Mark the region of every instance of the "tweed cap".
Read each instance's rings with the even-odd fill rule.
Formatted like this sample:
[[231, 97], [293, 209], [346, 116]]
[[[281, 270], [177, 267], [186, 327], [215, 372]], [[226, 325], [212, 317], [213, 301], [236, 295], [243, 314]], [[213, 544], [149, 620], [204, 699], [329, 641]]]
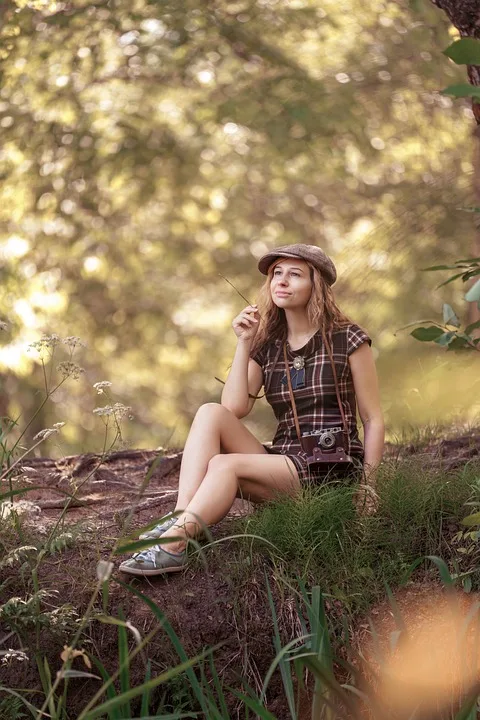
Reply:
[[263, 275], [268, 275], [268, 269], [272, 263], [280, 258], [287, 257], [298, 257], [314, 265], [321, 273], [329, 285], [333, 285], [337, 278], [337, 274], [335, 266], [333, 262], [322, 249], [314, 245], [300, 244], [294, 244], [276, 248], [262, 256], [258, 263], [258, 268]]

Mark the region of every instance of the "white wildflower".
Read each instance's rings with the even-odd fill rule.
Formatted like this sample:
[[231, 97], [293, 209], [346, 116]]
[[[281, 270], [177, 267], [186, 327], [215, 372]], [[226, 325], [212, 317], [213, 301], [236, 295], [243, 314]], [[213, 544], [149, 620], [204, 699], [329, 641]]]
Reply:
[[52, 629], [66, 630], [78, 621], [78, 613], [73, 606], [66, 604], [46, 614], [49, 624]]
[[24, 662], [29, 660], [28, 655], [24, 651], [20, 650], [15, 650], [10, 648], [6, 651], [0, 652], [2, 656], [1, 664], [4, 666], [11, 664], [13, 661]]
[[76, 380], [80, 377], [81, 374], [85, 373], [85, 369], [82, 368], [75, 363], [71, 361], [65, 361], [60, 363], [57, 367], [57, 371], [61, 372], [64, 378], [71, 377]]
[[43, 335], [39, 340], [35, 342], [30, 344], [28, 347], [36, 350], [40, 352], [45, 349], [52, 349], [61, 343], [61, 339], [56, 333], [51, 335]]
[[107, 416], [114, 415], [118, 419], [123, 417], [131, 413], [132, 409], [131, 407], [118, 402], [113, 405], [109, 405], [102, 407], [94, 408], [93, 413], [99, 416]]
[[18, 515], [33, 513], [37, 514], [41, 512], [40, 507], [31, 501], [24, 500], [20, 500], [15, 502], [8, 501], [0, 504], [0, 519], [5, 519], [11, 515], [14, 511]]
[[108, 405], [103, 407], [98, 407], [93, 410], [93, 414], [95, 414], [98, 416], [109, 416], [115, 413], [114, 412], [112, 405]]
[[47, 429], [43, 429], [36, 434], [33, 439], [34, 441], [39, 440], [44, 440], [51, 436], [51, 435], [55, 434], [59, 432], [59, 430], [55, 428], [45, 428]]
[[82, 341], [79, 337], [75, 336], [69, 336], [65, 338], [64, 338], [62, 342], [66, 345], [73, 350], [77, 347], [87, 347], [85, 342]]
[[114, 414], [119, 417], [122, 417], [131, 413], [132, 409], [130, 406], [125, 406], [124, 404], [120, 403], [116, 402], [113, 407], [114, 411]]
[[112, 383], [108, 381], [100, 381], [102, 382], [98, 382], [93, 385], [93, 388], [97, 390], [97, 394], [103, 394], [105, 388], [108, 388], [112, 386]]

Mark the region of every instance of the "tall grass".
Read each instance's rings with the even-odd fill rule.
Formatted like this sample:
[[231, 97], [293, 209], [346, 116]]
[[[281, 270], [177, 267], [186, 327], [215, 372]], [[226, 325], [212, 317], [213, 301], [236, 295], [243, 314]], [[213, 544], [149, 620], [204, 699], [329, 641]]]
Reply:
[[[360, 517], [355, 508], [355, 488], [346, 488], [338, 483], [303, 488], [299, 497], [279, 499], [260, 508], [243, 522], [243, 529], [250, 534], [262, 537], [274, 545], [284, 563], [286, 574], [320, 585], [324, 591], [344, 602], [351, 611], [365, 610], [373, 600], [385, 596], [385, 586], [398, 584], [411, 563], [420, 556], [439, 555], [452, 563], [455, 554], [449, 541], [466, 513], [465, 502], [480, 497], [477, 480], [480, 476], [480, 464], [470, 463], [458, 471], [450, 472], [412, 460], [386, 463], [379, 472], [377, 486], [379, 501], [377, 512], [372, 516]], [[473, 574], [474, 586], [480, 579], [480, 572]], [[266, 545], [261, 552], [269, 552]]]

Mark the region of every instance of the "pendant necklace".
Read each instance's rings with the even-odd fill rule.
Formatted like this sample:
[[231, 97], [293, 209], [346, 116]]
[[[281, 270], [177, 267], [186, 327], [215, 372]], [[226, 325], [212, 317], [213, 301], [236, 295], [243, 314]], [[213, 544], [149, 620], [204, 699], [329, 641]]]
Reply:
[[[305, 360], [303, 356], [298, 355], [294, 357], [293, 362], [293, 366], [290, 370], [290, 374], [292, 386], [294, 390], [305, 386]], [[286, 371], [281, 381], [283, 385], [287, 385], [287, 378]]]

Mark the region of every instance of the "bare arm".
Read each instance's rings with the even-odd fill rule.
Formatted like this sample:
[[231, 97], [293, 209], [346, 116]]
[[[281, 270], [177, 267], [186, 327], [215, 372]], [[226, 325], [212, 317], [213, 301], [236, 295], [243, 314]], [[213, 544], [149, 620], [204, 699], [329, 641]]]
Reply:
[[221, 400], [221, 404], [229, 409], [239, 418], [246, 416], [251, 410], [255, 402], [255, 397], [248, 397], [258, 395], [263, 383], [263, 373], [261, 367], [253, 360], [248, 358], [251, 346], [238, 342], [232, 365], [224, 387], [222, 393]]
[[223, 389], [221, 399], [221, 404], [230, 410], [236, 417], [241, 418], [247, 415], [252, 408], [256, 398], [248, 395], [257, 396], [263, 383], [263, 373], [261, 367], [253, 360], [249, 356], [258, 327], [258, 312], [255, 306], [248, 306], [232, 321], [232, 326], [238, 339], [237, 346], [230, 371]]
[[378, 382], [374, 359], [371, 349], [367, 343], [363, 343], [359, 348], [350, 355], [349, 361], [359, 413], [364, 429], [365, 467], [366, 479], [374, 485], [375, 471], [382, 459], [384, 446], [384, 423], [383, 414], [381, 409]]

